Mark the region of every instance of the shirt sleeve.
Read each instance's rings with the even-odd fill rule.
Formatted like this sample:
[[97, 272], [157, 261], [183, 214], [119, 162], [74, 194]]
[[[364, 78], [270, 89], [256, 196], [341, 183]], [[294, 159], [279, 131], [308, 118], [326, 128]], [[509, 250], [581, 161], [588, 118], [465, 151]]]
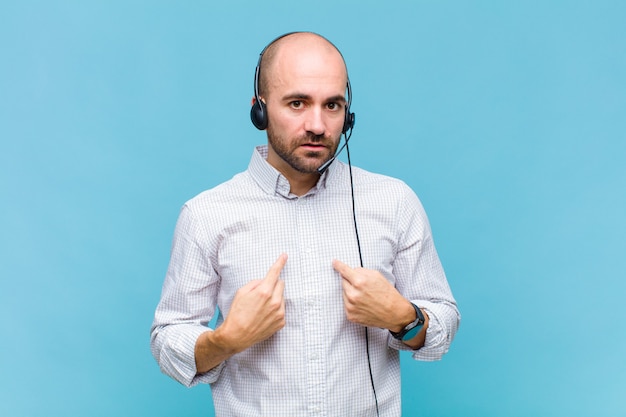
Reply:
[[430, 226], [425, 212], [416, 195], [407, 187], [405, 198], [398, 211], [398, 228], [400, 235], [398, 249], [394, 263], [393, 270], [396, 281], [396, 287], [403, 296], [419, 307], [425, 310], [429, 316], [429, 326], [427, 330], [425, 344], [422, 348], [415, 350], [389, 335], [389, 346], [399, 350], [413, 350], [413, 358], [417, 360], [430, 361], [439, 360], [447, 352], [459, 326], [461, 317], [455, 300], [453, 296], [435, 247]]
[[170, 261], [163, 287], [160, 301], [157, 307], [151, 330], [151, 351], [163, 372], [187, 387], [202, 383], [211, 383], [218, 379], [223, 363], [203, 375], [196, 375], [194, 347], [200, 334], [210, 330], [208, 325], [216, 311], [216, 300], [219, 283], [219, 277], [212, 267], [209, 257], [206, 232], [200, 227], [191, 209], [186, 204], [181, 211], [176, 227], [173, 240]]

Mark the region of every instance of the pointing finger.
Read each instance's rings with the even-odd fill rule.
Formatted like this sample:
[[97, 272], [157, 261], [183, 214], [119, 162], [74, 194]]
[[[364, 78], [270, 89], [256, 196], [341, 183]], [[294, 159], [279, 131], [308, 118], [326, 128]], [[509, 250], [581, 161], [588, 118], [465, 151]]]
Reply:
[[281, 272], [286, 263], [287, 259], [287, 255], [284, 253], [279, 256], [279, 257], [272, 266], [271, 266], [266, 275], [264, 281], [269, 283], [273, 285], [277, 282]]
[[335, 259], [332, 263], [333, 268], [345, 279], [349, 281], [353, 275], [354, 271], [351, 267], [344, 263], [340, 261]]

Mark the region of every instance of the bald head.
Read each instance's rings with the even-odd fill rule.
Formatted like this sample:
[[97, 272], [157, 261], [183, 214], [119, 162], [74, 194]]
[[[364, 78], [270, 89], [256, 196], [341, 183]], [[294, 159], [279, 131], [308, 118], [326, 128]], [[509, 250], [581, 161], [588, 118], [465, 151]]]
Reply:
[[315, 62], [321, 62], [341, 65], [347, 82], [347, 69], [341, 52], [327, 39], [317, 34], [309, 32], [297, 32], [280, 37], [269, 45], [263, 53], [260, 65], [259, 80], [259, 95], [266, 97], [270, 93], [273, 81], [279, 81], [284, 71], [299, 70], [293, 66], [304, 67]]

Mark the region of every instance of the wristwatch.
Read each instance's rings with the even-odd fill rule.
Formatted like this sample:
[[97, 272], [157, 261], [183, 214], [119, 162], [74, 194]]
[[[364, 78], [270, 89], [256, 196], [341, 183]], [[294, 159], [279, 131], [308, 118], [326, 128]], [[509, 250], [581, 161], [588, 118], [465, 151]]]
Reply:
[[425, 323], [425, 318], [420, 308], [415, 305], [416, 304], [411, 303], [416, 312], [416, 320], [410, 323], [406, 326], [401, 331], [397, 333], [390, 330], [391, 335], [396, 339], [402, 341], [407, 341], [415, 337], [419, 332], [422, 328]]

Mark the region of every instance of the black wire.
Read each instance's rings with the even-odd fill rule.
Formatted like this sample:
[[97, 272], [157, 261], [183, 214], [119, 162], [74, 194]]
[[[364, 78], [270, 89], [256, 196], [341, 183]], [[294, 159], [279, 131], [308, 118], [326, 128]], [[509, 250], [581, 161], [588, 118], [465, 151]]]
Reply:
[[352, 170], [349, 148], [347, 139], [345, 143], [349, 170], [350, 182], [351, 192], [352, 206], [353, 218], [357, 243], [360, 265], [363, 269], [364, 265], [362, 255], [359, 235], [356, 217], [355, 201], [354, 192], [354, 188]]
[[[349, 171], [352, 205], [353, 218], [360, 264], [362, 268], [364, 267], [358, 230], [356, 215], [354, 192], [354, 188], [352, 170], [348, 142], [351, 132], [349, 136], [346, 137], [345, 144], [349, 170]], [[370, 380], [374, 396], [377, 416], [380, 417], [377, 395], [375, 387], [370, 356], [369, 337], [368, 327], [365, 325], [365, 332], [366, 348]]]

